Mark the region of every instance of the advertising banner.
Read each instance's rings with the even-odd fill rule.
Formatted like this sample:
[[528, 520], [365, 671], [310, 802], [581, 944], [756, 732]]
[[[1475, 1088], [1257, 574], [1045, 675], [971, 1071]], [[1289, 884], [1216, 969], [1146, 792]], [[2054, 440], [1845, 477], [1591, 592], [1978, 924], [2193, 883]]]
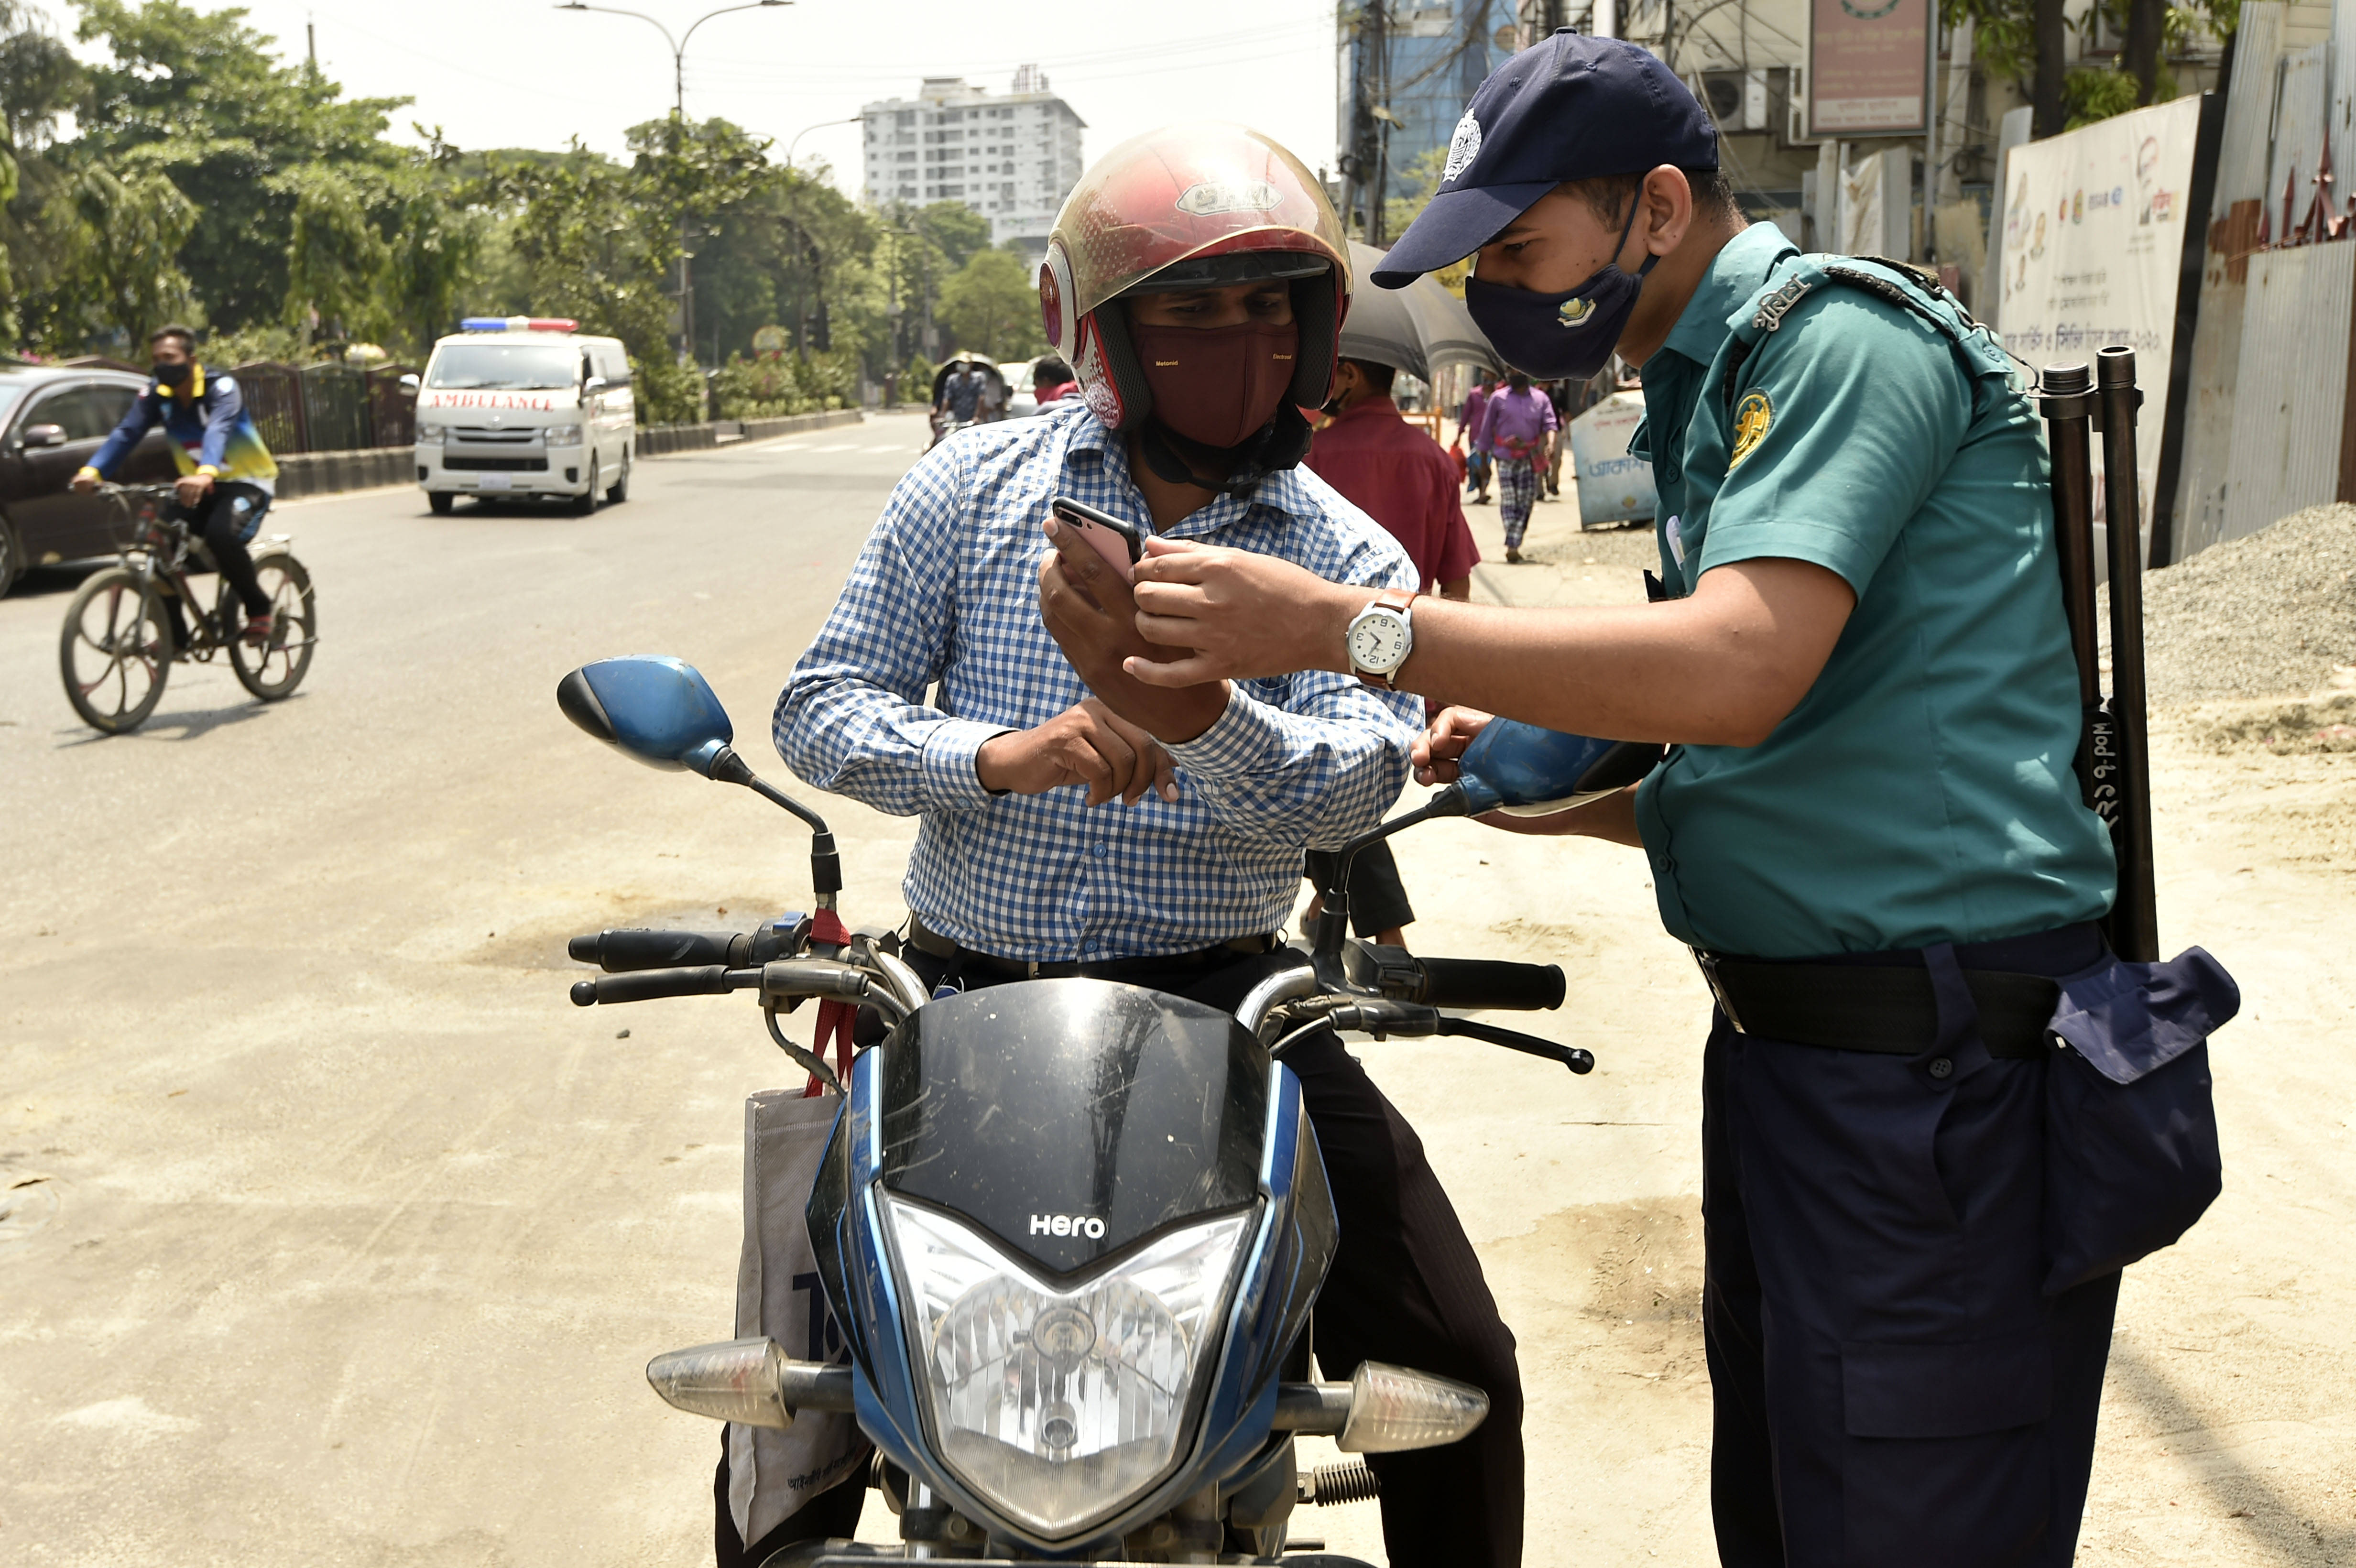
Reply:
[[[2032, 367], [2094, 360], [2099, 347], [2133, 347], [2143, 400], [2136, 427], [2143, 517], [2153, 518], [2183, 262], [2202, 99], [2188, 96], [2012, 148], [2006, 160], [1999, 278], [2001, 337], [2008, 350]], [[2103, 504], [2100, 442], [2095, 443], [2097, 516]]]
[[1808, 122], [1812, 137], [1918, 135], [1927, 133], [1933, 23], [1930, 0], [1811, 0], [1806, 83]]

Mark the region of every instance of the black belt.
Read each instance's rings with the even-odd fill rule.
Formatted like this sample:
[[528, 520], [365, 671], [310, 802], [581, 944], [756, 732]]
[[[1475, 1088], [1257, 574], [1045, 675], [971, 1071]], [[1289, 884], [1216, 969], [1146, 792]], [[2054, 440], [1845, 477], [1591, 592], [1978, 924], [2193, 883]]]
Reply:
[[966, 969], [980, 968], [1010, 979], [1085, 977], [1119, 981], [1167, 976], [1174, 970], [1206, 970], [1271, 951], [1279, 944], [1275, 933], [1258, 933], [1183, 953], [1090, 961], [1029, 961], [1006, 958], [966, 947], [926, 926], [912, 913], [909, 923], [908, 945]]
[[[1728, 1020], [1741, 1033], [1791, 1043], [1907, 1056], [1920, 1055], [1938, 1043], [1939, 1017], [1930, 973], [1923, 967], [1766, 962], [1695, 951], [1706, 980]], [[1978, 1033], [1993, 1058], [2033, 1059], [2051, 1052], [2049, 1026], [2060, 997], [2056, 980], [2032, 974], [1966, 969], [1962, 972], [1979, 1014]]]

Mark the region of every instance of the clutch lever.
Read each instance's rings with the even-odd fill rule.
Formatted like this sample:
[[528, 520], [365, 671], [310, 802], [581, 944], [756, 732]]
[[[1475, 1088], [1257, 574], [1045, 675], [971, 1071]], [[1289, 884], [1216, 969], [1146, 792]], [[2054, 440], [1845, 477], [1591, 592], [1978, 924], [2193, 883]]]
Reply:
[[1437, 1033], [1474, 1039], [1561, 1063], [1573, 1073], [1582, 1075], [1591, 1072], [1595, 1064], [1592, 1053], [1581, 1048], [1564, 1046], [1549, 1040], [1472, 1019], [1443, 1018]]
[[1296, 1040], [1321, 1027], [1369, 1034], [1380, 1039], [1395, 1035], [1412, 1038], [1440, 1035], [1470, 1038], [1558, 1062], [1577, 1075], [1592, 1072], [1595, 1061], [1590, 1051], [1479, 1021], [1443, 1015], [1435, 1008], [1371, 997], [1350, 998], [1318, 998], [1332, 1005], [1318, 1008], [1316, 1015], [1290, 1031], [1269, 1050], [1278, 1058]]

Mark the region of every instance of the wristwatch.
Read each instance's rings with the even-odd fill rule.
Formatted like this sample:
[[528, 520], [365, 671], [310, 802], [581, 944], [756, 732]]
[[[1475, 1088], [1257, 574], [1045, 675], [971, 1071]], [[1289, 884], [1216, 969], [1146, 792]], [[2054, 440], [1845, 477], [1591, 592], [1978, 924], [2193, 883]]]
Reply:
[[1393, 690], [1393, 677], [1413, 651], [1412, 604], [1417, 593], [1387, 589], [1379, 593], [1347, 624], [1346, 645], [1351, 666], [1364, 683]]

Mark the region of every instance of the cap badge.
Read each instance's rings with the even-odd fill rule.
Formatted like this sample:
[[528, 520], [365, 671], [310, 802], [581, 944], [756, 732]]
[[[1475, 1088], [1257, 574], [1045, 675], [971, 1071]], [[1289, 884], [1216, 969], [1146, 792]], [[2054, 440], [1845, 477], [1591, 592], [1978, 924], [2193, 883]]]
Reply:
[[1440, 183], [1447, 184], [1456, 179], [1478, 156], [1482, 144], [1482, 128], [1474, 115], [1468, 111], [1460, 120], [1454, 129], [1444, 165]]
[[1596, 308], [1592, 298], [1580, 297], [1564, 301], [1559, 307], [1558, 315], [1559, 324], [1566, 328], [1577, 328], [1584, 325]]
[[1264, 181], [1204, 181], [1192, 186], [1173, 203], [1178, 210], [1197, 217], [1240, 211], [1268, 211], [1280, 204], [1283, 197], [1273, 184]]

